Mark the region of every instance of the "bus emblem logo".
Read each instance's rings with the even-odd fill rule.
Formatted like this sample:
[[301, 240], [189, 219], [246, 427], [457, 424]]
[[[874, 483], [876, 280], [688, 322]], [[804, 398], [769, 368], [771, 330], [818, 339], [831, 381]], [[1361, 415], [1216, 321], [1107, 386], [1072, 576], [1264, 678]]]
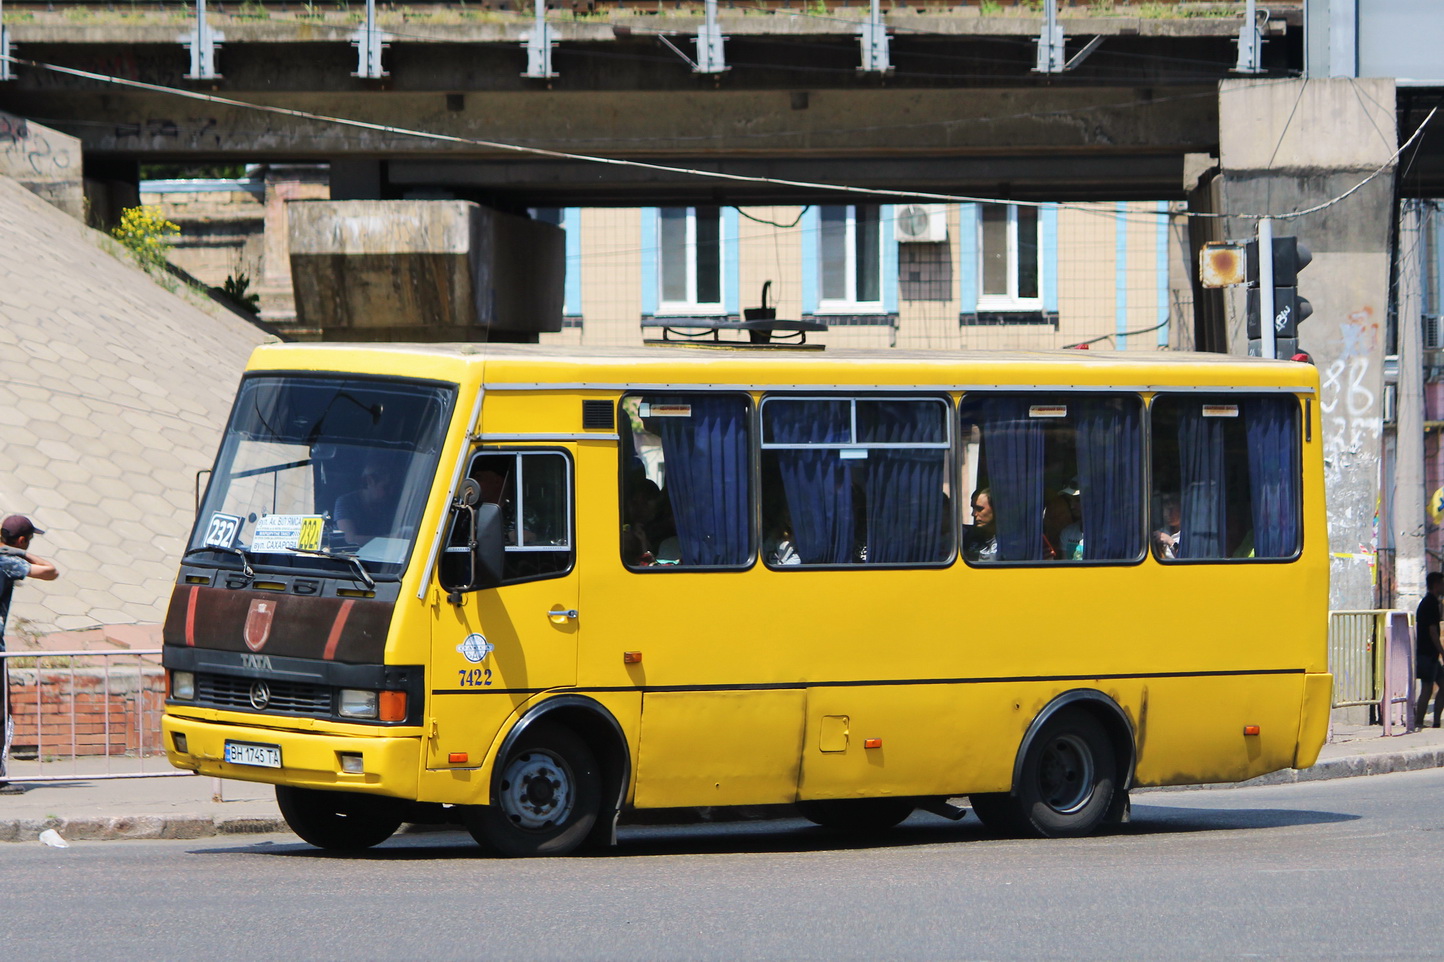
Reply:
[[258, 711], [264, 710], [268, 706], [271, 699], [271, 693], [268, 684], [263, 681], [256, 681], [250, 686], [249, 699], [251, 706]]
[[470, 663], [477, 663], [482, 662], [493, 649], [495, 647], [480, 634], [474, 633], [469, 635], [457, 649]]
[[274, 613], [275, 603], [270, 600], [257, 599], [251, 602], [244, 628], [244, 642], [253, 651], [259, 652], [268, 641]]

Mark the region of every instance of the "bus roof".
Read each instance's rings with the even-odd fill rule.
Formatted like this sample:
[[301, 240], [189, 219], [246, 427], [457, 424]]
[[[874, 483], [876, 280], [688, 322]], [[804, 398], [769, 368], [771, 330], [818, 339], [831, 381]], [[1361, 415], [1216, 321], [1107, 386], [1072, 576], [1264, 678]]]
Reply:
[[627, 388], [689, 385], [767, 387], [916, 387], [960, 389], [996, 386], [1043, 388], [1110, 387], [1146, 390], [1152, 387], [1280, 388], [1306, 392], [1318, 390], [1318, 374], [1313, 364], [1218, 354], [1171, 352], [845, 349], [818, 351], [677, 345], [622, 347], [591, 347], [473, 343], [423, 344], [293, 343], [261, 346], [253, 355], [248, 369], [383, 374], [462, 381], [479, 377], [490, 390], [559, 387]]

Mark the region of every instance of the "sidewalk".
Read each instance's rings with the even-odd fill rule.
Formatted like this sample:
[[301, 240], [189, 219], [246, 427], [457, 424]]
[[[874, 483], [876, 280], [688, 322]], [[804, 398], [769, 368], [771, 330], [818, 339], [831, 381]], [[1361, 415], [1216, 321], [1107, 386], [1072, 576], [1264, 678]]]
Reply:
[[[189, 838], [288, 831], [277, 808], [270, 785], [189, 775], [149, 778], [84, 780], [27, 784], [24, 794], [0, 796], [0, 841], [34, 841], [42, 831], [53, 827], [66, 840]], [[1383, 737], [1379, 726], [1336, 726], [1316, 765], [1304, 771], [1285, 770], [1241, 784], [1253, 786], [1419, 770], [1444, 767], [1444, 729], [1428, 729], [1393, 737]], [[12, 778], [38, 772], [35, 762], [10, 761]], [[104, 759], [80, 760], [79, 774], [104, 771]], [[47, 773], [69, 773], [69, 763], [48, 765]], [[147, 771], [165, 771], [164, 760], [147, 761]]]

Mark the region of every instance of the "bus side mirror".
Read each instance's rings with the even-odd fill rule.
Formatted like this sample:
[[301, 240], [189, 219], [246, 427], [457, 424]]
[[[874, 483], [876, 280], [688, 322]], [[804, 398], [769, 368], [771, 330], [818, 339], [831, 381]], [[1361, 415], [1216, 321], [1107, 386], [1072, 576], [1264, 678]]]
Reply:
[[472, 587], [478, 589], [496, 587], [503, 582], [505, 546], [505, 534], [500, 505], [484, 502], [474, 507], [474, 535], [473, 562], [474, 582]]

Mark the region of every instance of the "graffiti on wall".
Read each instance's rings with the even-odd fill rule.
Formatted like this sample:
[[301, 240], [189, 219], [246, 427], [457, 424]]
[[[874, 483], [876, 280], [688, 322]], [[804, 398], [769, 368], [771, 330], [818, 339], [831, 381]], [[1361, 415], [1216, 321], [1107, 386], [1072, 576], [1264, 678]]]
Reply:
[[0, 175], [8, 176], [24, 182], [50, 182], [78, 180], [80, 168], [79, 141], [16, 116], [0, 112]]
[[1381, 333], [1379, 323], [1373, 319], [1373, 309], [1367, 307], [1350, 315], [1347, 323], [1340, 325], [1340, 352], [1321, 372], [1321, 408], [1327, 457], [1361, 453], [1368, 441], [1377, 442], [1382, 432], [1382, 420], [1378, 409], [1376, 392], [1369, 383], [1373, 358], [1379, 347]]
[[[1345, 569], [1367, 569], [1367, 585], [1374, 586], [1379, 538], [1377, 492], [1378, 450], [1383, 432], [1378, 364], [1382, 345], [1382, 331], [1372, 308], [1366, 307], [1349, 315], [1339, 327], [1338, 353], [1330, 359], [1320, 358], [1320, 401], [1329, 525], [1335, 563], [1335, 591], [1344, 587], [1341, 581], [1352, 581]], [[1356, 598], [1348, 603], [1359, 606], [1363, 600]]]

